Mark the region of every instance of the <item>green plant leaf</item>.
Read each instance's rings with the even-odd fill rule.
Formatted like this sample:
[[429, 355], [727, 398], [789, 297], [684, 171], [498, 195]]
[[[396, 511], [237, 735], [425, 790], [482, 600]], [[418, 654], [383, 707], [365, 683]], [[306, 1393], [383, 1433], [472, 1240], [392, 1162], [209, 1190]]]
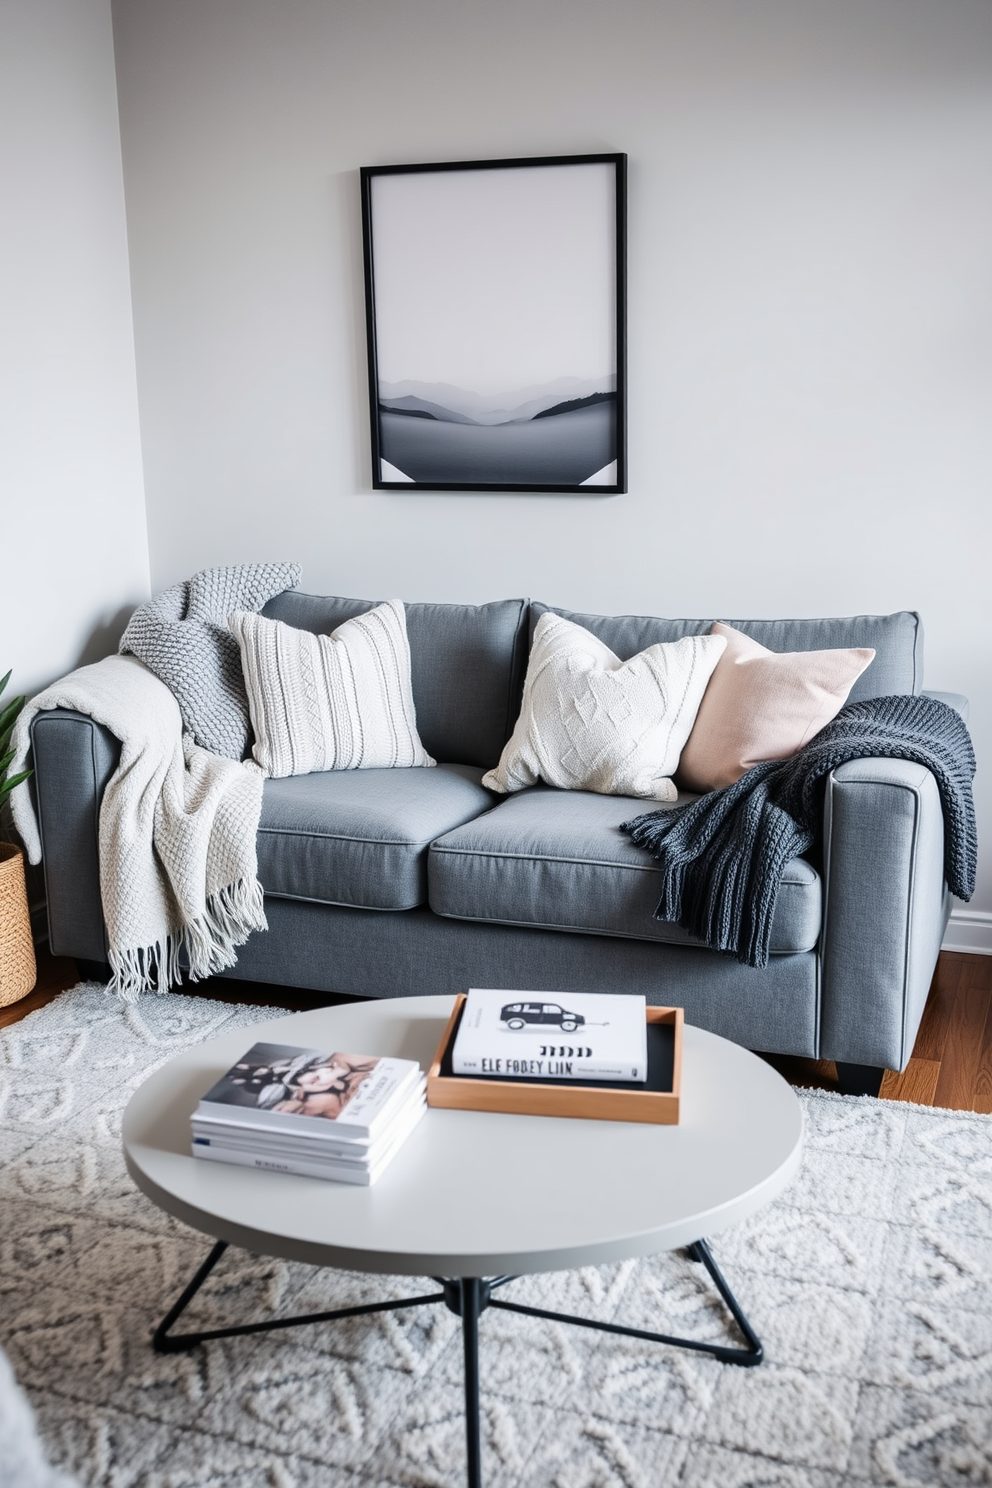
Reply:
[[34, 772], [29, 769], [15, 776], [0, 782], [0, 802], [18, 785], [29, 778]]
[[16, 720], [23, 708], [25, 701], [24, 695], [13, 699], [0, 714], [0, 733], [10, 728]]
[[[0, 803], [4, 800], [16, 786], [29, 777], [33, 772], [29, 770], [22, 772], [11, 779], [6, 779], [7, 771], [14, 758], [14, 752], [9, 748], [13, 727], [25, 704], [25, 696], [18, 696], [11, 700], [0, 713]], [[4, 691], [12, 673], [9, 669], [0, 682], [0, 695]]]

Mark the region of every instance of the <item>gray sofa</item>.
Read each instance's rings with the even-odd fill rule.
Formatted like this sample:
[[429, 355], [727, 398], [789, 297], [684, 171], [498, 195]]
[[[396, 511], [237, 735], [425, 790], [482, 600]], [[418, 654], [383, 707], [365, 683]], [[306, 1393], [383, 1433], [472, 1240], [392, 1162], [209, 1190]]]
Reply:
[[[536, 788], [502, 799], [483, 788], [480, 777], [496, 762], [517, 715], [531, 634], [544, 605], [514, 599], [478, 606], [409, 604], [407, 616], [418, 727], [437, 769], [345, 771], [267, 781], [257, 848], [270, 931], [251, 936], [230, 976], [314, 990], [386, 997], [452, 991], [474, 985], [561, 992], [608, 989], [642, 992], [650, 1003], [683, 1005], [687, 1019], [757, 1050], [837, 1060], [844, 1089], [876, 1091], [884, 1068], [904, 1068], [914, 1043], [950, 907], [943, 876], [943, 820], [935, 779], [922, 767], [889, 758], [855, 761], [838, 768], [826, 783], [822, 841], [814, 855], [789, 864], [779, 896], [768, 968], [757, 971], [701, 946], [677, 926], [653, 919], [658, 893], [657, 865], [619, 829], [619, 823], [652, 807], [645, 801]], [[115, 738], [83, 715], [54, 710], [37, 716], [33, 726], [36, 798], [42, 835], [52, 951], [102, 964], [107, 950], [98, 885], [97, 824], [101, 793], [119, 757]], [[852, 689], [852, 699], [922, 690], [922, 629], [915, 612], [885, 617], [729, 622], [776, 652], [871, 645], [877, 656]], [[624, 660], [652, 643], [708, 631], [711, 621], [599, 616], [557, 611], [594, 632]], [[266, 604], [263, 614], [323, 634], [376, 602], [286, 592]]]

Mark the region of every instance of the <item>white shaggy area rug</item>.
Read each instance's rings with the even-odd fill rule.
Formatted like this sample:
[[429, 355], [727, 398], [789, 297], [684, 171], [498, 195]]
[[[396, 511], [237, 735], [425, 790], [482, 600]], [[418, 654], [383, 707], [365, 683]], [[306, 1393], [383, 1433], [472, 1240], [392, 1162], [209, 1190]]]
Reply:
[[[765, 1344], [766, 1363], [750, 1370], [658, 1346], [489, 1310], [481, 1319], [483, 1450], [486, 1488], [829, 1488], [865, 1484], [920, 1488], [992, 1485], [992, 1118], [807, 1092], [807, 1153], [804, 1170], [785, 1197], [741, 1227], [714, 1238], [713, 1251]], [[440, 1306], [209, 1344], [183, 1356], [155, 1356], [149, 1333], [208, 1251], [210, 1241], [163, 1215], [133, 1188], [119, 1153], [119, 1115], [146, 1073], [192, 1042], [272, 1014], [174, 994], [126, 1008], [84, 985], [0, 1034], [0, 1341], [36, 1410], [47, 1451], [88, 1488], [458, 1488], [465, 1478], [460, 1324]], [[655, 1329], [731, 1340], [704, 1271], [675, 1254], [648, 1261], [521, 1280], [505, 1296]], [[268, 1309], [311, 1311], [420, 1290], [419, 1282], [323, 1271], [230, 1250], [187, 1317], [211, 1327], [261, 1316]]]

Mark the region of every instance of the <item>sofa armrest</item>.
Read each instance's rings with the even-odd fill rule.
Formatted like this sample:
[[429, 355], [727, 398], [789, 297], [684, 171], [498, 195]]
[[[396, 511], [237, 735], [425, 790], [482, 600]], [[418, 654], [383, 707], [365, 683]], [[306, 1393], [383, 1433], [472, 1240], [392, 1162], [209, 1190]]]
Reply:
[[967, 724], [970, 712], [969, 699], [964, 695], [953, 692], [925, 690], [922, 695], [938, 700], [955, 709]]
[[81, 713], [60, 709], [38, 712], [31, 726], [35, 796], [42, 846], [51, 952], [99, 963], [107, 960], [107, 945], [100, 891], [98, 839], [99, 812], [105, 786], [119, 762], [121, 743], [108, 729]]
[[827, 779], [824, 803], [824, 923], [821, 935], [821, 1057], [852, 1063], [902, 1070], [911, 1055], [949, 913], [950, 899], [944, 880], [944, 825], [940, 796], [934, 777], [924, 766], [899, 759], [879, 758], [850, 761], [837, 768]]

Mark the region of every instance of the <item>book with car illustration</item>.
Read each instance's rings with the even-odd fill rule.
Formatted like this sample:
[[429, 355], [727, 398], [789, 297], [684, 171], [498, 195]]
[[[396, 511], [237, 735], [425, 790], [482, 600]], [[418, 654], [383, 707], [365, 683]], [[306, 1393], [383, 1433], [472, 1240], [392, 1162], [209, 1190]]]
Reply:
[[491, 1076], [541, 1081], [572, 1080], [644, 1082], [647, 1077], [646, 998], [637, 995], [581, 993], [567, 995], [494, 989], [470, 989], [452, 1051], [452, 1072], [457, 1075]]

